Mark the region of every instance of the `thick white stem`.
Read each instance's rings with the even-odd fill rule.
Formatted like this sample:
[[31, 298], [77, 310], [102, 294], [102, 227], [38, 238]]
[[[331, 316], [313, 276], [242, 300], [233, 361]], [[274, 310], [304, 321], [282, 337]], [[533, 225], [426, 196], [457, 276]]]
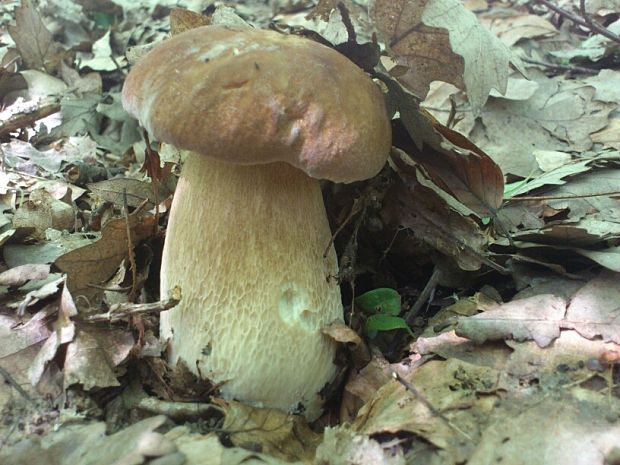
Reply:
[[161, 296], [166, 296], [174, 286], [181, 286], [182, 300], [176, 308], [162, 314], [161, 329], [163, 337], [170, 339], [170, 358], [174, 362], [181, 358], [192, 371], [217, 383], [225, 382], [221, 389], [223, 395], [254, 404], [291, 411], [302, 405], [307, 417], [314, 418], [320, 413], [322, 401], [318, 393], [335, 375], [335, 343], [321, 332], [321, 328], [334, 320], [343, 320], [339, 288], [336, 282], [337, 262], [333, 248], [322, 258], [331, 236], [318, 181], [285, 163], [251, 166], [240, 166], [210, 160], [198, 154], [189, 154], [174, 197], [164, 249], [161, 273]]

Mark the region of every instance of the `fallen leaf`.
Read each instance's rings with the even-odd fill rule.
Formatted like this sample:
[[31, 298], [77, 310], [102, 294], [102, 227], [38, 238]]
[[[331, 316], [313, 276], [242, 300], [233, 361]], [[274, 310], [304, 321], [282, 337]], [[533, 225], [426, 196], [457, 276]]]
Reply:
[[461, 89], [465, 87], [463, 78], [464, 66], [464, 59], [452, 51], [448, 29], [433, 26], [422, 23], [422, 16], [430, 1], [420, 2], [377, 0], [374, 4], [371, 14], [382, 39], [386, 44], [391, 55], [406, 72], [397, 74], [397, 79], [419, 97], [424, 98], [428, 91], [430, 83], [435, 80], [439, 80], [453, 84]]
[[214, 399], [214, 403], [222, 409], [225, 415], [223, 429], [230, 432], [230, 439], [236, 446], [249, 447], [258, 446], [261, 452], [283, 460], [312, 463], [316, 446], [320, 440], [320, 436], [312, 431], [300, 416], [287, 414], [278, 410], [254, 408], [235, 401], [225, 401], [221, 399]]
[[620, 119], [616, 118], [610, 120], [608, 125], [600, 131], [593, 133], [591, 136], [592, 141], [597, 143], [601, 143], [605, 147], [612, 148], [620, 150]]
[[65, 230], [72, 230], [75, 224], [75, 214], [72, 206], [64, 202], [54, 199], [45, 189], [36, 189], [31, 192], [28, 200], [24, 202], [16, 212], [13, 221], [14, 227], [24, 227], [35, 228], [31, 234], [35, 239], [44, 240], [48, 229]]
[[389, 53], [405, 71], [396, 77], [421, 98], [425, 97], [432, 81], [438, 80], [450, 83], [466, 91], [474, 113], [478, 114], [493, 88], [505, 93], [510, 63], [521, 69], [520, 61], [492, 34], [479, 23], [475, 16], [456, 0], [428, 0], [421, 2], [410, 2], [406, 0], [375, 0], [372, 15]]
[[192, 432], [185, 426], [180, 426], [169, 431], [165, 436], [174, 442], [180, 452], [184, 455], [185, 465], [301, 465], [302, 462], [292, 462], [248, 449], [237, 447], [224, 447], [214, 433], [205, 434], [205, 435]]
[[75, 306], [65, 284], [63, 284], [57, 319], [54, 323], [52, 332], [41, 348], [28, 371], [28, 377], [31, 384], [36, 385], [41, 378], [49, 362], [53, 360], [61, 346], [70, 342], [75, 338], [75, 325], [71, 318], [76, 314]]
[[566, 312], [566, 301], [558, 296], [548, 294], [535, 296], [506, 303], [489, 305], [484, 312], [473, 316], [459, 319], [456, 331], [457, 335], [467, 338], [479, 344], [489, 340], [514, 339], [518, 341], [533, 340], [541, 347], [546, 347], [559, 337], [561, 325]]
[[[610, 39], [600, 34], [593, 34], [576, 46], [563, 50], [553, 51], [549, 52], [554, 56], [561, 59], [570, 61], [574, 60], [585, 59], [595, 62], [599, 61], [610, 54], [615, 52], [617, 48], [616, 43]], [[606, 27], [609, 31], [617, 35], [620, 34], [620, 20], [616, 20]]]
[[169, 22], [170, 20], [170, 31], [172, 36], [173, 36], [194, 28], [210, 24], [211, 20], [206, 16], [184, 8], [174, 8], [170, 13]]
[[329, 427], [325, 429], [322, 442], [316, 450], [315, 463], [328, 464], [391, 465], [406, 465], [404, 450], [400, 448], [394, 448], [390, 442], [384, 445], [379, 441], [368, 436], [359, 434], [351, 430], [347, 424], [334, 427]]
[[572, 298], [566, 314], [566, 327], [573, 328], [583, 336], [589, 339], [600, 338], [604, 341], [612, 341], [620, 344], [620, 288], [618, 284], [620, 280], [620, 274], [604, 270], [598, 277], [592, 280], [580, 289]]
[[496, 34], [505, 45], [509, 47], [524, 39], [545, 38], [557, 36], [559, 32], [553, 24], [543, 17], [535, 14], [517, 14], [513, 16], [504, 18], [500, 21], [493, 21], [491, 24], [491, 31]]
[[421, 184], [418, 179], [423, 175], [416, 170], [414, 174], [401, 172], [402, 182], [396, 183], [387, 195], [385, 205], [385, 213], [389, 215], [392, 223], [409, 228], [415, 236], [440, 252], [453, 259], [462, 270], [478, 270], [485, 261], [487, 239], [480, 228], [472, 219], [464, 216], [451, 209], [441, 197], [435, 191]]
[[481, 119], [469, 136], [472, 141], [492, 157], [505, 174], [513, 174], [525, 178], [537, 173], [538, 167], [533, 154], [533, 150], [548, 150], [580, 153], [592, 148], [592, 134], [605, 128], [608, 123], [608, 114], [617, 107], [617, 103], [606, 103], [594, 99], [595, 89], [582, 83], [566, 81], [561, 78], [550, 79], [540, 76], [536, 78], [539, 88], [529, 100], [519, 101], [491, 98], [483, 110]]
[[[353, 431], [369, 435], [411, 433], [422, 438], [437, 449], [443, 449], [450, 459], [445, 458], [439, 463], [465, 463], [468, 451], [461, 441], [475, 442], [481, 425], [476, 417], [488, 410], [486, 396], [492, 398], [499, 379], [500, 372], [491, 368], [478, 366], [453, 359], [446, 361], [429, 361], [407, 375], [400, 375], [418, 391], [419, 395], [413, 394], [394, 378], [378, 390], [370, 401], [363, 406], [352, 425]], [[439, 417], [436, 412], [443, 412], [444, 418]], [[469, 435], [469, 439], [464, 436], [463, 432]], [[429, 409], [430, 404], [435, 411]]]
[[114, 71], [126, 65], [126, 61], [123, 56], [113, 58], [110, 42], [110, 29], [103, 36], [93, 43], [92, 48], [92, 53], [78, 52], [78, 56], [80, 69], [87, 68], [97, 71]]
[[30, 264], [26, 265], [22, 265], [5, 271], [0, 274], [0, 286], [19, 287], [31, 280], [42, 280], [48, 277], [50, 270], [50, 266], [43, 264]]
[[133, 337], [129, 331], [105, 328], [105, 330], [89, 329], [78, 329], [74, 339], [67, 345], [63, 368], [65, 389], [74, 384], [81, 384], [86, 391], [95, 388], [101, 388], [120, 385], [115, 372], [115, 368], [126, 359], [134, 345]]
[[604, 458], [620, 447], [620, 425], [608, 422], [607, 416], [611, 408], [618, 408], [617, 398], [613, 400], [614, 407], [605, 404], [602, 399], [580, 398], [560, 394], [529, 405], [517, 404], [493, 416], [482, 432], [482, 439], [467, 462], [470, 465], [484, 465], [500, 461], [506, 465], [530, 464], [543, 465], [563, 465], [567, 464], [582, 465], [602, 465], [607, 462]]
[[393, 145], [401, 149], [408, 155], [404, 158], [411, 158], [423, 166], [429, 178], [444, 191], [455, 198], [462, 205], [468, 207], [468, 211], [459, 210], [453, 203], [451, 207], [467, 216], [473, 212], [480, 217], [493, 217], [502, 203], [504, 182], [502, 172], [497, 164], [484, 152], [464, 136], [442, 125], [427, 112], [420, 109], [418, 101], [393, 80], [387, 78], [383, 79], [389, 90], [389, 97], [395, 101], [399, 111], [402, 125], [395, 121], [393, 125]]
[[49, 465], [52, 457], [55, 463], [87, 465], [122, 464], [142, 464], [145, 460], [174, 454], [177, 450], [173, 442], [155, 430], [165, 423], [167, 417], [155, 416], [140, 421], [109, 436], [105, 435], [106, 425], [102, 422], [78, 425], [65, 425], [58, 431], [43, 438], [35, 437], [23, 441], [11, 447], [5, 448], [0, 453], [0, 461], [5, 465], [22, 465], [26, 463], [33, 465]]
[[[96, 306], [96, 301], [101, 298], [103, 291], [99, 286], [112, 277], [129, 252], [129, 247], [127, 237], [127, 225], [124, 218], [116, 218], [107, 222], [103, 228], [99, 240], [93, 243], [71, 251], [56, 259], [55, 265], [67, 274], [67, 285], [71, 292], [81, 304]], [[154, 230], [153, 217], [139, 218], [134, 211], [129, 217], [132, 243], [130, 247], [152, 234]], [[83, 297], [87, 301], [80, 301]]]
[[575, 249], [576, 252], [588, 258], [609, 270], [620, 273], [620, 246], [619, 246], [597, 250]]
[[123, 206], [126, 192], [127, 205], [131, 207], [137, 207], [145, 200], [149, 200], [149, 207], [153, 208], [156, 204], [160, 203], [164, 200], [171, 194], [162, 183], [157, 183], [157, 190], [152, 182], [129, 178], [115, 178], [95, 183], [89, 184], [86, 186], [102, 200], [111, 202], [118, 206]]
[[63, 53], [61, 46], [54, 40], [52, 34], [45, 26], [38, 11], [31, 0], [22, 0], [20, 6], [15, 9], [15, 25], [9, 25], [8, 30], [16, 45], [25, 63], [29, 68], [38, 69], [43, 69], [49, 72], [53, 72], [61, 61]]

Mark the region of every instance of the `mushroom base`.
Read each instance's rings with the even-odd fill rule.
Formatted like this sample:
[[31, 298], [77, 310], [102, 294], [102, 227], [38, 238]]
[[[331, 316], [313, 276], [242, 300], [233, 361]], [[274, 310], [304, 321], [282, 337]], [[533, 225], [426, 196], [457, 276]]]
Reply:
[[170, 360], [174, 363], [181, 358], [193, 372], [216, 383], [222, 383], [221, 395], [257, 405], [291, 411], [302, 411], [311, 420], [321, 413], [323, 400], [318, 393], [335, 375], [334, 357], [337, 344], [321, 332], [321, 328], [335, 320], [342, 320], [343, 312], [339, 287], [335, 278], [338, 270], [335, 251], [331, 246], [325, 259], [323, 255], [331, 236], [318, 181], [284, 163], [253, 166], [233, 165], [211, 160], [201, 155], [190, 153], [183, 168], [172, 206], [162, 260], [161, 279], [162, 297], [168, 296], [173, 287], [181, 286], [182, 299], [179, 305], [161, 315], [161, 334], [169, 340]]

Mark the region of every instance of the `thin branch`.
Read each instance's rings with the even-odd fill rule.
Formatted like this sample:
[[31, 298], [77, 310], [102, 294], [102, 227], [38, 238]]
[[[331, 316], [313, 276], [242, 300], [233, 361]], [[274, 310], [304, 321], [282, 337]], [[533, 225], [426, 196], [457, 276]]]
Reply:
[[552, 3], [548, 0], [534, 0], [534, 1], [543, 5], [562, 16], [568, 19], [574, 23], [588, 29], [592, 32], [597, 33], [615, 42], [620, 43], [620, 37], [601, 25], [593, 21], [585, 12], [585, 0], [580, 0], [580, 12], [583, 17], [578, 16]]
[[437, 410], [415, 387], [409, 382], [396, 372], [392, 370], [392, 377], [402, 385], [404, 386], [406, 390], [412, 393], [431, 413], [439, 418], [447, 424], [451, 428], [462, 435], [466, 438], [471, 441], [472, 437], [462, 430], [457, 426], [450, 421], [445, 415]]
[[523, 196], [513, 197], [507, 200], [507, 202], [522, 201], [529, 201], [552, 200], [566, 200], [586, 198], [601, 197], [617, 198], [620, 197], [620, 191], [613, 191], [611, 192], [606, 192], [590, 194], [573, 194], [559, 195], [537, 196]]
[[8, 371], [1, 367], [0, 368], [0, 375], [5, 379], [6, 383], [10, 385], [25, 399], [30, 402], [32, 402], [32, 399], [28, 393], [21, 387], [19, 383], [16, 382]]
[[59, 99], [55, 98], [43, 100], [34, 106], [12, 115], [0, 124], [0, 138], [2, 138], [14, 131], [32, 126], [37, 121], [60, 111], [61, 108]]
[[111, 306], [109, 311], [105, 313], [97, 314], [84, 317], [83, 320], [90, 322], [96, 322], [107, 321], [112, 322], [120, 320], [129, 316], [140, 314], [157, 313], [171, 309], [180, 302], [180, 296], [175, 296], [163, 301], [142, 304], [124, 303], [115, 304]]
[[123, 212], [125, 220], [126, 226], [126, 233], [128, 249], [128, 254], [132, 276], [132, 282], [131, 291], [129, 295], [129, 300], [133, 302], [135, 299], [137, 292], [138, 283], [137, 282], [137, 274], [138, 274], [133, 245], [129, 216], [127, 198], [127, 190], [123, 188]]
[[594, 21], [586, 11], [585, 4], [585, 0], [580, 0], [580, 13], [590, 30], [598, 33], [611, 40], [615, 42], [620, 43], [620, 36], [617, 35], [597, 22]]
[[[412, 327], [416, 317], [419, 313], [422, 307], [430, 301], [438, 285], [441, 274], [439, 267], [435, 266], [431, 275], [425, 286], [411, 308], [407, 313], [404, 318], [408, 326]], [[398, 331], [390, 343], [387, 354], [393, 355], [400, 346], [404, 337], [408, 334], [403, 331]]]
[[536, 60], [528, 58], [520, 58], [525, 62], [536, 65], [545, 67], [551, 69], [561, 71], [566, 71], [578, 73], [591, 74], [598, 74], [600, 70], [596, 69], [579, 66], [559, 64], [557, 64], [541, 61]]
[[439, 281], [441, 274], [439, 267], [435, 266], [430, 277], [415, 303], [411, 308], [405, 317], [405, 320], [409, 326], [413, 325], [414, 320], [423, 306], [428, 303], [434, 293]]

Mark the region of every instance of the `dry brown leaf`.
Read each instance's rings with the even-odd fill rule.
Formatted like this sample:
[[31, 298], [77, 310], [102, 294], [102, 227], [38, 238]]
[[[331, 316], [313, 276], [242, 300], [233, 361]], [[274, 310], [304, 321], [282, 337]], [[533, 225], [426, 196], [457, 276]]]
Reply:
[[172, 36], [177, 35], [188, 30], [202, 26], [211, 24], [210, 18], [199, 13], [183, 8], [174, 8], [170, 13], [169, 22], [170, 20], [170, 32]]
[[539, 75], [536, 79], [539, 87], [529, 100], [518, 101], [495, 98], [490, 99], [482, 112], [482, 117], [468, 137], [493, 158], [505, 174], [513, 174], [525, 178], [540, 172], [533, 151], [544, 150], [579, 153], [592, 149], [592, 134], [607, 127], [609, 113], [618, 107], [617, 103], [608, 103], [596, 100], [594, 88], [579, 81], [568, 81], [561, 77], [550, 79]]
[[133, 337], [129, 331], [108, 328], [98, 329], [94, 328], [89, 330], [83, 329], [78, 329], [74, 340], [68, 344], [64, 361], [63, 371], [65, 388], [75, 384], [81, 384], [85, 390], [115, 386], [120, 386], [114, 369], [127, 358], [134, 345]]
[[214, 399], [214, 403], [223, 409], [225, 416], [223, 429], [229, 432], [231, 441], [236, 445], [247, 448], [258, 446], [262, 452], [280, 459], [291, 461], [301, 461], [309, 464], [313, 463], [314, 451], [320, 440], [320, 435], [312, 431], [301, 416], [287, 414], [277, 410], [269, 409], [254, 408], [235, 401], [225, 401], [221, 399]]
[[377, 28], [396, 62], [405, 72], [396, 76], [400, 82], [404, 84], [419, 97], [424, 98], [432, 81], [439, 80], [453, 84], [462, 89], [465, 85], [463, 80], [464, 66], [463, 57], [454, 53], [451, 48], [449, 34], [446, 29], [428, 26], [422, 23], [422, 15], [429, 0], [414, 2], [407, 0], [376, 0], [372, 14]]
[[43, 345], [29, 369], [27, 374], [31, 384], [36, 385], [43, 375], [48, 363], [53, 360], [61, 346], [70, 342], [75, 338], [75, 325], [71, 318], [77, 313], [74, 303], [65, 283], [62, 287], [62, 291], [58, 311], [58, 317], [53, 326], [53, 331]]
[[546, 19], [540, 16], [533, 14], [524, 14], [506, 18], [504, 17], [499, 21], [493, 21], [491, 24], [491, 29], [502, 41], [506, 46], [511, 46], [524, 39], [553, 37], [559, 33], [555, 26]]
[[346, 348], [350, 351], [352, 359], [352, 365], [356, 367], [365, 366], [370, 360], [370, 352], [368, 347], [358, 333], [341, 321], [335, 321], [321, 329], [322, 333], [330, 337], [336, 341], [346, 346]]
[[[0, 314], [0, 367], [14, 379], [25, 391], [34, 396], [35, 392], [29, 382], [28, 375], [28, 368], [34, 360], [51, 331], [47, 324], [50, 313], [55, 309], [48, 306], [31, 317], [25, 324], [22, 318]], [[0, 391], [0, 412], [10, 402], [15, 402], [16, 392], [6, 384]]]
[[423, 165], [430, 178], [435, 184], [455, 198], [470, 210], [465, 212], [455, 205], [450, 205], [453, 209], [467, 215], [474, 213], [481, 217], [494, 217], [503, 200], [504, 182], [503, 175], [498, 165], [484, 152], [464, 136], [442, 125], [427, 112], [420, 109], [419, 102], [396, 82], [388, 79], [383, 79], [389, 89], [390, 98], [396, 101], [401, 116], [402, 126], [394, 123], [393, 144], [406, 152], [408, 157]]
[[340, 426], [326, 429], [323, 436], [323, 441], [317, 449], [315, 463], [334, 465], [406, 465], [405, 454], [401, 448], [394, 447], [394, 443], [388, 442], [383, 445], [379, 439], [374, 439], [366, 435], [361, 435], [351, 430], [349, 425], [345, 424]]
[[492, 89], [505, 93], [510, 63], [521, 69], [522, 65], [498, 39], [481, 25], [473, 14], [466, 9], [461, 2], [454, 0], [426, 0], [415, 2], [404, 0], [374, 0], [372, 15], [380, 35], [386, 44], [388, 54], [398, 63], [390, 72], [420, 97], [424, 98], [428, 92], [430, 83], [437, 80], [453, 84], [466, 92], [474, 114], [477, 115], [485, 103]]
[[[466, 363], [455, 359], [444, 361], [430, 361], [408, 374], [400, 376], [413, 385], [425, 400], [421, 400], [397, 381], [393, 379], [378, 390], [375, 395], [360, 411], [352, 426], [353, 431], [370, 435], [381, 433], [398, 433], [409, 432], [421, 437], [437, 448], [444, 449], [450, 458], [439, 463], [465, 463], [469, 447], [463, 445], [475, 443], [481, 425], [479, 416], [487, 410], [488, 399], [492, 398], [499, 380], [500, 373], [493, 369]], [[443, 419], [435, 412], [443, 412]], [[431, 412], [429, 405], [436, 410]]]
[[473, 316], [459, 319], [456, 333], [479, 344], [489, 340], [513, 339], [518, 341], [533, 340], [541, 347], [545, 347], [552, 343], [560, 334], [560, 330], [566, 311], [566, 303], [564, 299], [550, 294], [516, 300], [506, 303], [488, 305], [485, 312]]
[[603, 396], [584, 394], [580, 397], [567, 395], [562, 391], [526, 406], [523, 402], [508, 403], [491, 417], [482, 433], [482, 439], [467, 462], [470, 465], [483, 465], [500, 462], [504, 465], [602, 465], [614, 462], [604, 459], [620, 447], [620, 424], [609, 420], [608, 414], [619, 407], [617, 398], [613, 398], [611, 405], [606, 402]]
[[291, 463], [290, 461], [277, 458], [269, 455], [238, 447], [226, 447], [221, 444], [217, 436], [213, 433], [203, 435], [191, 432], [187, 426], [180, 426], [169, 431], [165, 436], [174, 442], [178, 449], [184, 456], [184, 465], [300, 465], [300, 462]]
[[57, 67], [62, 59], [63, 51], [59, 44], [55, 42], [52, 35], [43, 22], [39, 13], [31, 0], [22, 0], [21, 5], [15, 9], [15, 25], [9, 25], [8, 30], [16, 45], [26, 65], [30, 68], [39, 70], [43, 69], [49, 72], [53, 72]]
[[145, 200], [149, 201], [148, 207], [153, 208], [157, 203], [161, 203], [164, 200], [171, 194], [162, 183], [157, 183], [157, 192], [155, 192], [155, 183], [129, 178], [114, 178], [95, 183], [89, 184], [86, 186], [102, 200], [111, 202], [118, 206], [123, 206], [126, 192], [127, 205], [131, 207], [138, 207]]
[[[4, 465], [22, 465], [26, 463], [32, 465], [69, 464], [81, 465], [130, 464], [137, 465], [158, 457], [175, 454], [177, 449], [172, 441], [154, 430], [166, 423], [166, 417], [160, 415], [142, 420], [109, 436], [105, 436], [106, 426], [103, 422], [75, 425], [65, 425], [60, 430], [42, 438], [36, 436], [8, 448], [3, 448], [0, 454], [0, 462]], [[178, 456], [176, 461], [163, 463], [181, 463]]]
[[592, 280], [578, 291], [572, 298], [566, 314], [567, 323], [564, 327], [571, 327], [590, 340], [599, 337], [606, 341], [612, 341], [620, 344], [620, 274], [604, 270], [598, 277]]
[[593, 142], [601, 143], [605, 147], [613, 148], [619, 150], [620, 150], [620, 121], [619, 117], [614, 119], [610, 120], [608, 125], [602, 130], [592, 134], [591, 138]]
[[49, 276], [50, 266], [45, 264], [25, 264], [5, 271], [0, 274], [0, 286], [18, 287], [32, 280], [43, 280]]
[[43, 189], [36, 189], [31, 192], [28, 200], [22, 204], [15, 214], [13, 221], [14, 227], [21, 227], [34, 228], [32, 235], [36, 239], [41, 240], [45, 239], [46, 231], [50, 228], [58, 230], [72, 230], [75, 223], [75, 214], [72, 206], [62, 201], [53, 198], [51, 194]]
[[319, 0], [319, 1], [310, 13], [306, 17], [307, 20], [313, 19], [318, 17], [327, 22], [331, 13], [337, 6], [339, 0]]
[[388, 194], [385, 203], [385, 211], [391, 218], [392, 222], [409, 228], [415, 236], [443, 254], [453, 259], [461, 269], [471, 271], [478, 270], [485, 261], [487, 240], [477, 223], [470, 218], [456, 212], [433, 190], [421, 184], [414, 174], [400, 172], [402, 181], [396, 183]]
[[[97, 306], [96, 300], [101, 297], [103, 291], [99, 288], [93, 286], [100, 286], [111, 277], [112, 277], [122, 262], [128, 256], [127, 227], [125, 218], [117, 218], [109, 221], [103, 228], [100, 239], [93, 243], [71, 251], [56, 259], [55, 265], [67, 274], [67, 285], [80, 304], [86, 303], [91, 306]], [[154, 221], [153, 217], [138, 218], [134, 212], [129, 217], [133, 245], [151, 235], [154, 230]], [[86, 302], [79, 301], [81, 297], [86, 298]]]

